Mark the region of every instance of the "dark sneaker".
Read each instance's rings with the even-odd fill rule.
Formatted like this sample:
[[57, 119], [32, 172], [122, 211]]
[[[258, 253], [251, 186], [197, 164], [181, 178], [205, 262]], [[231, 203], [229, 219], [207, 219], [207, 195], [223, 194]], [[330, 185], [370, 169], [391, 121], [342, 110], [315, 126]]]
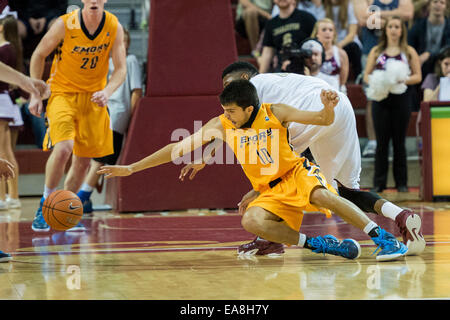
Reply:
[[397, 215], [395, 221], [399, 229], [403, 239], [403, 243], [408, 247], [408, 251], [407, 255], [418, 255], [424, 251], [426, 244], [426, 242], [423, 236], [421, 228], [421, 220], [420, 216], [416, 214], [409, 210], [405, 209], [401, 213]]
[[268, 256], [274, 257], [279, 256], [284, 253], [284, 245], [282, 244], [276, 243], [256, 237], [252, 242], [244, 244], [238, 247], [238, 255], [246, 255], [251, 256], [255, 255]]
[[373, 237], [372, 239], [378, 246], [373, 253], [374, 255], [380, 248], [381, 250], [377, 255], [376, 259], [379, 261], [385, 261], [394, 260], [401, 257], [405, 256], [408, 250], [408, 248], [403, 243], [399, 241], [391, 234], [378, 226], [379, 230], [379, 237]]
[[90, 199], [86, 199], [88, 200], [83, 201], [83, 213], [86, 214], [91, 214], [93, 211], [92, 201]]
[[0, 251], [0, 263], [3, 263], [8, 262], [12, 260], [12, 256], [9, 254], [2, 251]]
[[38, 208], [34, 219], [32, 223], [32, 230], [36, 231], [37, 232], [47, 232], [50, 230], [50, 226], [48, 225], [43, 217], [42, 210], [43, 204], [45, 200], [42, 196], [40, 203], [39, 208]]
[[324, 237], [320, 236], [308, 239], [308, 245], [313, 248], [313, 252], [318, 253], [329, 254], [343, 257], [349, 259], [356, 259], [361, 255], [361, 250], [360, 246], [358, 242], [352, 239], [345, 239], [341, 242], [335, 237], [331, 235], [325, 235]]

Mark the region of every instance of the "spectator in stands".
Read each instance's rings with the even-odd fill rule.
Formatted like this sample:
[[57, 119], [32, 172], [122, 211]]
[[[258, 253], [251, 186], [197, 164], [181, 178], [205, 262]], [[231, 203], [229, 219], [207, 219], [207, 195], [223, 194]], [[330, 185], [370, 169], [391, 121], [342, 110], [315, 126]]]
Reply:
[[252, 52], [256, 49], [259, 37], [267, 21], [271, 18], [272, 0], [239, 0], [236, 13], [236, 21], [235, 28], [239, 35], [248, 39]]
[[24, 0], [20, 1], [11, 1], [10, 6], [19, 13], [19, 32], [24, 44], [24, 54], [26, 61], [30, 58], [33, 51], [42, 37], [59, 16], [67, 12], [66, 11], [68, 6], [68, 0], [41, 0], [37, 1], [33, 0]]
[[428, 16], [417, 20], [414, 24], [409, 32], [408, 39], [409, 44], [416, 49], [419, 55], [422, 68], [423, 77], [425, 78], [428, 74], [433, 72], [436, 59], [436, 57], [442, 48], [450, 44], [450, 19], [445, 16], [447, 4], [447, 0], [432, 0], [428, 2]]
[[[396, 187], [399, 192], [407, 192], [407, 160], [405, 142], [411, 111], [410, 89], [401, 94], [390, 93], [384, 100], [372, 102], [372, 112], [377, 144], [375, 160], [374, 186], [372, 191], [377, 192], [381, 192], [386, 188], [389, 163], [388, 159], [389, 151], [389, 143], [392, 137], [393, 147], [393, 170]], [[375, 70], [383, 70], [388, 60], [393, 59], [400, 61], [408, 65], [410, 69], [410, 76], [403, 82], [408, 86], [420, 83], [422, 79], [419, 56], [413, 47], [409, 46], [407, 42], [407, 29], [406, 25], [401, 18], [393, 16], [387, 19], [382, 31], [378, 45], [371, 50], [368, 58], [364, 76], [364, 81], [369, 84], [369, 76]]]
[[[322, 2], [324, 1], [320, 0], [297, 0], [297, 9], [305, 11], [311, 14], [315, 17], [316, 20], [320, 20], [324, 18], [325, 18], [326, 14]], [[279, 14], [280, 10], [278, 6], [274, 4], [272, 11], [272, 17], [274, 17]]]
[[[111, 96], [108, 101], [108, 109], [110, 113], [111, 122], [113, 133], [114, 153], [102, 158], [94, 158], [91, 163], [87, 176], [78, 193], [79, 197], [83, 203], [83, 209], [84, 213], [92, 213], [93, 210], [90, 198], [94, 189], [98, 186], [99, 193], [101, 190], [102, 183], [99, 184], [100, 177], [97, 172], [101, 166], [105, 164], [112, 165], [116, 164], [121, 152], [125, 134], [126, 134], [130, 120], [139, 100], [142, 96], [142, 76], [141, 67], [135, 55], [128, 54], [128, 50], [130, 45], [130, 33], [124, 28], [124, 45], [127, 52], [126, 62], [127, 66], [127, 73], [125, 81], [122, 84]], [[110, 58], [109, 65], [109, 75], [113, 74], [114, 68], [112, 58]]]
[[326, 81], [332, 85], [332, 87], [345, 93], [347, 92], [346, 87], [349, 71], [349, 59], [347, 53], [341, 48], [337, 46], [337, 35], [334, 22], [328, 17], [317, 22], [312, 33], [311, 37], [316, 38], [320, 41], [324, 48], [325, 52], [325, 58], [320, 68], [321, 73], [327, 76]]
[[450, 46], [448, 46], [443, 48], [437, 58], [435, 65], [435, 71], [428, 74], [422, 84], [423, 94], [423, 101], [439, 101], [440, 85], [440, 80], [442, 77], [446, 77], [450, 78]]
[[[9, 161], [14, 167], [15, 173], [15, 177], [8, 180], [8, 187], [9, 197], [5, 199], [5, 193], [0, 195], [0, 208], [20, 208], [21, 204], [19, 199], [18, 186], [18, 166], [11, 143], [11, 132], [9, 126], [10, 121], [13, 121], [17, 112], [17, 108], [12, 101], [9, 94], [9, 84], [2, 82], [0, 84], [0, 157]], [[0, 61], [14, 68], [19, 71], [22, 71], [21, 59], [16, 57], [20, 57], [21, 47], [20, 40], [18, 33], [17, 20], [12, 16], [7, 15], [5, 16], [0, 16]]]
[[351, 62], [352, 73], [355, 78], [359, 76], [362, 72], [361, 61], [361, 54], [362, 44], [359, 39], [358, 34], [358, 21], [355, 14], [353, 5], [351, 0], [324, 0], [324, 8], [326, 13], [326, 17], [333, 20], [336, 30], [337, 39], [336, 46], [345, 50]]
[[[312, 15], [307, 12], [303, 11], [297, 9], [295, 0], [274, 0], [274, 3], [279, 6], [280, 11], [279, 15], [269, 20], [266, 25], [263, 42], [263, 48], [261, 57], [259, 61], [259, 71], [263, 73], [271, 71], [281, 71], [281, 66], [279, 56], [281, 50], [283, 46], [287, 46], [291, 44], [299, 44], [305, 39], [309, 37], [313, 29], [316, 19]], [[274, 68], [272, 66], [273, 58], [277, 55], [277, 61]]]
[[414, 7], [414, 16], [411, 22], [413, 23], [417, 20], [426, 17], [428, 14], [428, 5], [430, 0], [412, 0]]
[[[363, 70], [365, 69], [366, 61], [369, 53], [372, 48], [377, 45], [381, 30], [387, 18], [393, 16], [399, 16], [405, 22], [413, 18], [414, 12], [414, 7], [411, 0], [355, 0], [353, 3], [357, 19], [361, 28], [362, 54], [361, 65]], [[371, 110], [371, 102], [369, 98], [366, 107], [366, 128], [369, 142], [365, 145], [362, 154], [363, 157], [374, 157], [376, 148], [376, 139], [372, 119]]]

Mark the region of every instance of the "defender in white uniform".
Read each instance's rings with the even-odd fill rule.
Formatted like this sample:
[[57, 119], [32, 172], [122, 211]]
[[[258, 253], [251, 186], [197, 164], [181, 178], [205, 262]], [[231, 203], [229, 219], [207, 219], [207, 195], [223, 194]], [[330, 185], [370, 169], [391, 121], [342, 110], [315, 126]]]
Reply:
[[[335, 119], [333, 124], [326, 127], [309, 125], [293, 124], [289, 127], [290, 143], [299, 154], [309, 147], [315, 161], [319, 166], [327, 181], [337, 187], [339, 194], [359, 207], [362, 211], [378, 214], [394, 220], [402, 235], [404, 244], [408, 247], [407, 255], [417, 255], [424, 251], [426, 244], [421, 231], [421, 217], [410, 210], [401, 208], [371, 192], [359, 190], [359, 181], [361, 169], [361, 156], [356, 126], [356, 121], [352, 105], [345, 94], [338, 92], [340, 101], [335, 108]], [[321, 110], [322, 106], [320, 95], [321, 90], [333, 90], [329, 84], [322, 80], [314, 77], [288, 73], [260, 74], [254, 66], [247, 62], [238, 61], [225, 68], [222, 74], [224, 88], [232, 81], [239, 79], [247, 79], [256, 87], [260, 101], [264, 103], [283, 103], [302, 110], [315, 111]], [[268, 255], [284, 253], [283, 244], [274, 243], [257, 237], [254, 241], [240, 246], [238, 250], [238, 254], [255, 255]], [[191, 169], [190, 179], [193, 179], [197, 172], [204, 168], [205, 164], [190, 164], [181, 169], [180, 180], [184, 179]], [[259, 195], [251, 190], [241, 201], [239, 205], [239, 211], [243, 212], [249, 203]], [[221, 147], [223, 142], [214, 143], [214, 149]]]
[[[359, 140], [356, 128], [356, 122], [353, 108], [347, 96], [339, 91], [340, 102], [335, 108], [335, 122], [329, 126], [323, 126], [305, 125], [294, 123], [289, 126], [290, 141], [296, 152], [301, 153], [309, 147], [315, 161], [319, 166], [327, 181], [337, 189], [336, 180], [348, 188], [359, 189], [359, 184], [361, 168], [361, 157]], [[266, 74], [259, 74], [251, 78], [250, 82], [256, 87], [261, 102], [268, 103], [283, 103], [302, 110], [315, 111], [321, 110], [322, 106], [319, 93], [324, 89], [333, 89], [329, 84], [318, 78], [289, 73], [268, 73]]]

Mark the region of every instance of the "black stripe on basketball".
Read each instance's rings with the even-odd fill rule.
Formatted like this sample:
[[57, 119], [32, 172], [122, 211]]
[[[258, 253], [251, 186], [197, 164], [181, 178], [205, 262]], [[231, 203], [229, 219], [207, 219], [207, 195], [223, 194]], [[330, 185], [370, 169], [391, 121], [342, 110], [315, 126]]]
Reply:
[[54, 220], [56, 221], [61, 225], [65, 227], [66, 227], [66, 229], [70, 228], [76, 225], [67, 225], [58, 220], [58, 219], [55, 214], [54, 211], [55, 211], [53, 207], [52, 211], [52, 215]]

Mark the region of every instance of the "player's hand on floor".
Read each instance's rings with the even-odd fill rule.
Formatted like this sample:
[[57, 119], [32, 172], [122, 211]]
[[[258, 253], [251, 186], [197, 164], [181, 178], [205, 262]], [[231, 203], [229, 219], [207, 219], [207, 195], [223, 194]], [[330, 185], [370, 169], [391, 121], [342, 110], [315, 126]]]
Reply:
[[113, 166], [102, 166], [97, 172], [97, 174], [103, 174], [106, 178], [110, 178], [118, 176], [128, 176], [132, 174], [132, 170], [130, 166], [123, 166], [115, 165]]
[[190, 170], [192, 170], [191, 174], [189, 175], [189, 179], [192, 180], [193, 180], [196, 174], [206, 166], [206, 164], [189, 164], [184, 167], [181, 170], [179, 178], [182, 181], [184, 181], [185, 176], [189, 173]]

